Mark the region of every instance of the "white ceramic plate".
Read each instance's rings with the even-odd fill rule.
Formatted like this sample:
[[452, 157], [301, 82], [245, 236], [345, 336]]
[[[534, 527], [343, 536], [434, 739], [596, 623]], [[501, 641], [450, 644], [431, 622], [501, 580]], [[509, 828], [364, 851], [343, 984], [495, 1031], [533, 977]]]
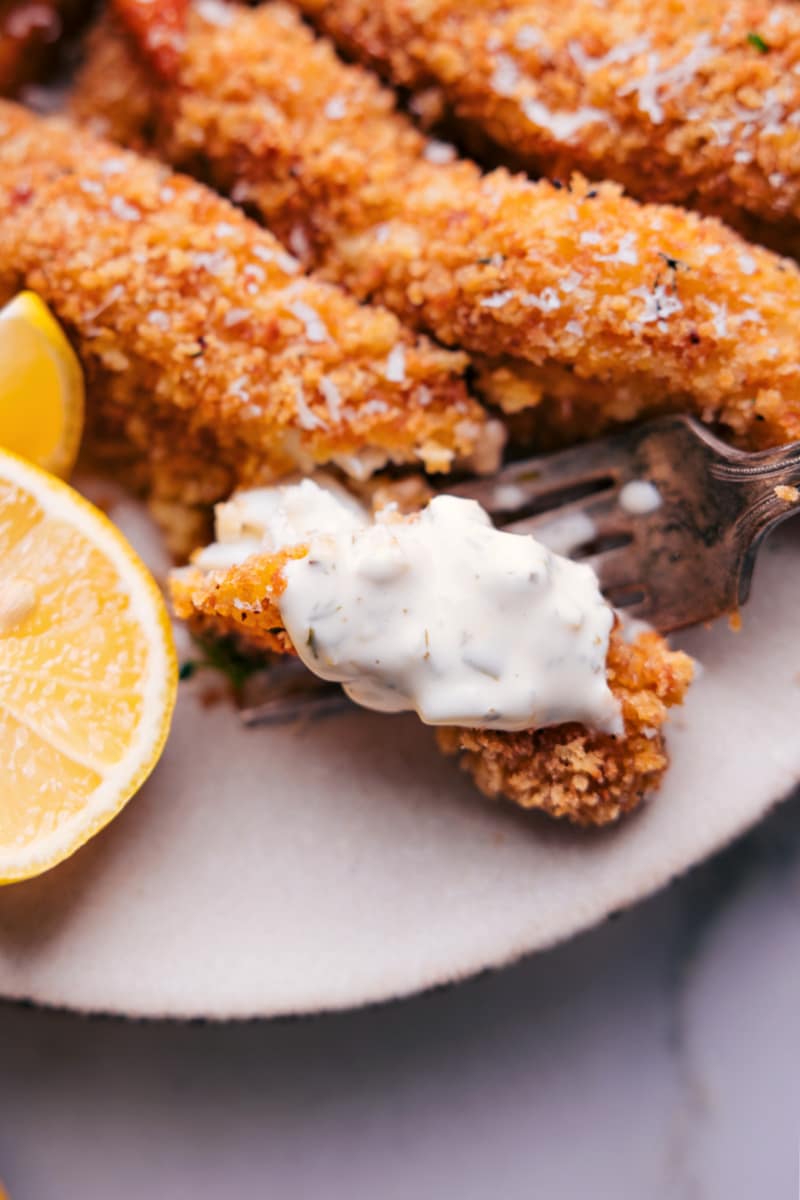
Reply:
[[[482, 800], [454, 765], [437, 754], [431, 733], [412, 718], [385, 717], [353, 711], [309, 727], [246, 731], [227, 705], [203, 706], [208, 680], [183, 684], [175, 724], [164, 759], [151, 780], [115, 823], [74, 858], [42, 879], [0, 890], [0, 996], [130, 1015], [225, 1018], [304, 1013], [389, 999], [497, 966], [564, 938], [653, 891], [757, 820], [800, 779], [800, 528], [781, 530], [762, 552], [753, 598], [738, 636], [723, 623], [680, 639], [705, 669], [670, 731], [673, 764], [662, 792], [638, 816], [602, 833], [583, 833]], [[141, 541], [142, 515], [124, 504], [113, 513]]]

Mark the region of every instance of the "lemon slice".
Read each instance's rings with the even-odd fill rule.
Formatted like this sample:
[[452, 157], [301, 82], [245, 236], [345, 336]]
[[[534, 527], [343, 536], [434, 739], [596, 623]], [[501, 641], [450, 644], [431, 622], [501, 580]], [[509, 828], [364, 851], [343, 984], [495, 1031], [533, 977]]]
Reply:
[[40, 873], [68, 856], [116, 815], [154, 768], [166, 740], [176, 693], [177, 665], [166, 607], [155, 581], [123, 537], [105, 516], [65, 484], [15, 456], [0, 452], [0, 883], [8, 883]]
[[68, 477], [76, 459], [83, 429], [84, 385], [80, 364], [61, 327], [38, 295], [25, 291], [0, 310], [0, 447], [14, 452], [61, 477]]

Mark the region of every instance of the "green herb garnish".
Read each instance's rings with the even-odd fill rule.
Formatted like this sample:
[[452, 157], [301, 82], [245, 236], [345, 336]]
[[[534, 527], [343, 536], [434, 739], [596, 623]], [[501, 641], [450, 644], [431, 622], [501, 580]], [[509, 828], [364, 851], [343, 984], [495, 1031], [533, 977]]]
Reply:
[[768, 44], [761, 35], [756, 32], [749, 32], [747, 35], [747, 39], [748, 43], [758, 50], [761, 54], [766, 54], [770, 48]]
[[263, 661], [255, 657], [242, 653], [231, 639], [215, 639], [195, 636], [193, 640], [203, 656], [197, 659], [188, 660], [180, 666], [179, 677], [183, 681], [192, 678], [198, 670], [213, 669], [226, 676], [234, 692], [239, 694], [248, 678], [265, 667]]

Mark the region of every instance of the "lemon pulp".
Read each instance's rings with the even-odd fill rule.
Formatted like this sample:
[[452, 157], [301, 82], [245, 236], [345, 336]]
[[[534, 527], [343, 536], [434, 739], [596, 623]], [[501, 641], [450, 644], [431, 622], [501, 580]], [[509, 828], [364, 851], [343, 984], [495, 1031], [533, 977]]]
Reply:
[[67, 485], [12, 455], [0, 452], [0, 759], [4, 763], [0, 800], [0, 884], [39, 873], [69, 855], [113, 817], [147, 777], [160, 756], [167, 734], [176, 693], [177, 671], [170, 625], [163, 598], [153, 578], [111, 521]]
[[9, 450], [62, 477], [68, 476], [75, 462], [83, 429], [84, 385], [80, 364], [62, 329], [41, 299], [32, 292], [22, 292], [0, 311], [0, 447]]

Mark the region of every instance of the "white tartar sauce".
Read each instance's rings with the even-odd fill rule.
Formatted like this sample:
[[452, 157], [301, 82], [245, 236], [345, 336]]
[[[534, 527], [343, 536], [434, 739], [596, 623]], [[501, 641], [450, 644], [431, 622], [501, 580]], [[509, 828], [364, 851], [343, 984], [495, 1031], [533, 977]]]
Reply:
[[652, 482], [645, 480], [632, 480], [623, 486], [619, 495], [619, 502], [622, 509], [630, 515], [646, 515], [655, 511], [661, 506], [662, 500], [659, 490]]
[[285, 589], [278, 601], [283, 622], [301, 659], [316, 676], [340, 683], [354, 702], [384, 712], [415, 711], [424, 723], [520, 730], [576, 721], [613, 734], [623, 731], [619, 705], [608, 687], [605, 662], [614, 617], [590, 568], [557, 555], [529, 536], [499, 532], [476, 502], [440, 494], [420, 513], [403, 518], [390, 506], [373, 519], [355, 500], [335, 484], [305, 481], [244, 492], [217, 509], [217, 542], [195, 559], [202, 568], [226, 567], [260, 550], [271, 551], [305, 543], [309, 554], [284, 566]]

